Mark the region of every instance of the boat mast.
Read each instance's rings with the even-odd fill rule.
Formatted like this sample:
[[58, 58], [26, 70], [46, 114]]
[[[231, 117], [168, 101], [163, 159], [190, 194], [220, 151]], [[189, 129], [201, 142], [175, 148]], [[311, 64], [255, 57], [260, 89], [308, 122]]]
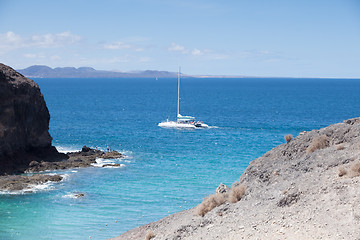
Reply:
[[178, 76], [178, 92], [177, 107], [177, 118], [179, 115], [179, 101], [180, 87], [180, 75], [181, 67], [179, 67]]

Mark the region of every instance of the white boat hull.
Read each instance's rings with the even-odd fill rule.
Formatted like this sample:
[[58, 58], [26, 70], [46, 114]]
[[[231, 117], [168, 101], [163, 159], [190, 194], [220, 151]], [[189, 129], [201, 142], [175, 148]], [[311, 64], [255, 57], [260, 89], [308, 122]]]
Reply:
[[208, 128], [209, 126], [207, 124], [203, 123], [195, 123], [195, 127], [198, 128]]
[[206, 124], [202, 123], [186, 123], [170, 121], [165, 121], [167, 122], [162, 122], [158, 124], [159, 127], [168, 128], [173, 128], [190, 129], [202, 128], [206, 128], [210, 127]]
[[167, 122], [162, 122], [158, 124], [159, 127], [168, 128], [181, 128], [194, 129], [196, 128], [195, 125], [187, 123], [180, 123], [172, 121], [165, 121]]

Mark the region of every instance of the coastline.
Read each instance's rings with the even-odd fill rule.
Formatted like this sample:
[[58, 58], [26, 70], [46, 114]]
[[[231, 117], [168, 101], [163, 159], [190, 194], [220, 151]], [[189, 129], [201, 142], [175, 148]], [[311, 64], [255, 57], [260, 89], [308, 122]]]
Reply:
[[194, 208], [170, 215], [158, 221], [141, 226], [128, 231], [112, 240], [149, 239], [313, 239], [356, 239], [360, 234], [360, 212], [358, 208], [360, 202], [359, 189], [360, 183], [360, 118], [354, 118], [321, 129], [308, 132], [303, 132], [289, 142], [278, 146], [251, 162], [249, 166], [241, 176], [239, 182], [247, 187], [245, 194], [240, 201], [233, 203], [227, 201], [213, 208], [202, 217], [198, 212], [203, 203]]
[[67, 159], [60, 161], [34, 161], [30, 162], [28, 167], [23, 171], [28, 175], [8, 175], [0, 176], [0, 191], [5, 193], [24, 192], [30, 193], [35, 186], [50, 183], [56, 183], [62, 181], [64, 177], [60, 174], [48, 174], [48, 171], [56, 171], [60, 170], [81, 168], [90, 167], [122, 167], [122, 165], [118, 163], [107, 162], [101, 163], [97, 162], [98, 159], [117, 159], [124, 158], [124, 155], [116, 151], [106, 152], [89, 148], [84, 146], [81, 151], [75, 152], [70, 152], [66, 153]]

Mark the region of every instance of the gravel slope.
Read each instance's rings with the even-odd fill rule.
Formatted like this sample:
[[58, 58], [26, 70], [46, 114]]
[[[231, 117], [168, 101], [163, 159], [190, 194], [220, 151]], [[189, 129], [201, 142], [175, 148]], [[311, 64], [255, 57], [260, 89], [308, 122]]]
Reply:
[[215, 208], [203, 217], [199, 216], [195, 208], [171, 215], [160, 220], [131, 230], [114, 239], [120, 240], [131, 239], [150, 239], [150, 232], [156, 236], [151, 239], [276, 239], [360, 239], [360, 118], [355, 118], [322, 129], [302, 133], [291, 141], [275, 148], [251, 162], [249, 166], [240, 178], [239, 183], [247, 187], [245, 194], [239, 202], [233, 203], [225, 203]]

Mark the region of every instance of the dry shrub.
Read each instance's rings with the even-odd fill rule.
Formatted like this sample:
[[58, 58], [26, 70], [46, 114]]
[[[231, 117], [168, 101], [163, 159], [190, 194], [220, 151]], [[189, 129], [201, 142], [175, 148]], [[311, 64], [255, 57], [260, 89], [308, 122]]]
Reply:
[[243, 196], [244, 195], [246, 190], [246, 186], [244, 185], [236, 185], [238, 186], [234, 186], [230, 189], [230, 193], [229, 196], [228, 201], [232, 203], [238, 202]]
[[329, 146], [329, 142], [326, 136], [324, 134], [313, 139], [311, 143], [307, 149], [307, 152], [308, 154], [313, 152], [319, 149], [321, 149], [325, 148]]
[[357, 163], [356, 163], [353, 165], [352, 166], [350, 169], [349, 177], [355, 177], [360, 176], [360, 162], [359, 162]]
[[336, 149], [339, 150], [344, 150], [345, 148], [344, 144], [340, 144], [336, 146]]
[[203, 202], [197, 207], [197, 211], [198, 215], [203, 216], [210, 211], [216, 207], [221, 205], [226, 202], [226, 198], [227, 196], [226, 194], [216, 193], [205, 198]]
[[338, 172], [338, 176], [341, 177], [347, 174], [347, 170], [343, 167], [339, 168]]
[[147, 233], [145, 237], [145, 240], [149, 240], [155, 237], [156, 235], [151, 231], [147, 232]]
[[287, 143], [289, 143], [293, 138], [294, 137], [290, 134], [286, 135], [284, 137]]

